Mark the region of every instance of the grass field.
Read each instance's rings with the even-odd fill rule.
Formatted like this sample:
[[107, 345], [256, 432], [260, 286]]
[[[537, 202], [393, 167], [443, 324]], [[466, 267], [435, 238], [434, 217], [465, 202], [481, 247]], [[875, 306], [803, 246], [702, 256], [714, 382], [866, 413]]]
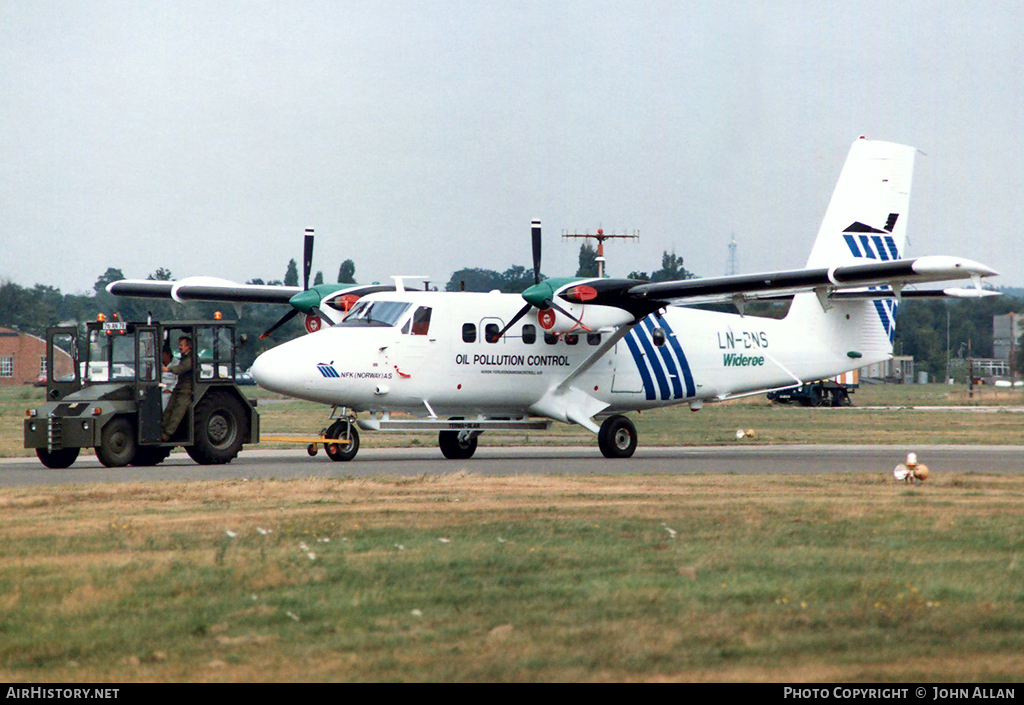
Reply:
[[0, 630], [0, 679], [11, 681], [629, 681], [1019, 681], [1024, 665], [1024, 530], [1020, 524], [1024, 477], [945, 476], [915, 489], [881, 476], [484, 477], [453, 475], [406, 480], [229, 481], [0, 491]]
[[[252, 681], [857, 681], [1016, 682], [1024, 669], [1024, 477], [944, 473], [917, 488], [894, 482], [889, 474], [811, 476], [477, 477], [463, 473], [437, 477], [84, 485], [0, 490], [0, 677], [9, 682]], [[1020, 443], [1021, 413], [914, 412], [911, 406], [973, 403], [938, 385], [861, 388], [852, 409], [778, 408], [757, 397], [689, 412], [684, 406], [636, 416], [642, 444], [736, 444], [735, 429], [755, 430], [756, 442], [927, 443]], [[263, 396], [263, 433], [302, 433], [325, 426], [325, 407]], [[0, 391], [0, 453], [20, 456], [23, 409], [38, 403], [37, 389]], [[547, 434], [483, 436], [486, 443], [595, 443], [591, 434], [558, 424]], [[436, 444], [436, 436], [364, 434], [364, 444]], [[1011, 396], [983, 404], [1020, 404]]]

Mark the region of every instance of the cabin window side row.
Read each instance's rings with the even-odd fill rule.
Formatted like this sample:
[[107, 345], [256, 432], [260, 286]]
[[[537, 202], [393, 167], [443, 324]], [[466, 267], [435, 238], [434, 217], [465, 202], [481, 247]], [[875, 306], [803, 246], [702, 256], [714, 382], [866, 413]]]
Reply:
[[[500, 327], [495, 323], [489, 323], [484, 326], [484, 332], [483, 341], [492, 344], [499, 342]], [[473, 343], [477, 341], [477, 326], [473, 323], [464, 323], [462, 327], [462, 340], [466, 343]], [[521, 338], [523, 343], [531, 345], [537, 341], [537, 331], [535, 326], [531, 324], [525, 324], [522, 328]], [[589, 345], [598, 346], [601, 342], [601, 333], [587, 333], [586, 339]], [[545, 332], [543, 336], [544, 342], [549, 345], [557, 344], [560, 338], [556, 333]], [[579, 334], [567, 334], [561, 337], [567, 345], [576, 345], [579, 341]]]

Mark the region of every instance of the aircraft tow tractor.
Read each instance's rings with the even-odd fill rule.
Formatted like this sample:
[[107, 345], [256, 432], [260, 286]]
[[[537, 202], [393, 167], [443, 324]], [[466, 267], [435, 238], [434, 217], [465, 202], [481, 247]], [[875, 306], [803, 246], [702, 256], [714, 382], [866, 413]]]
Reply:
[[[173, 448], [182, 446], [197, 464], [226, 464], [235, 458], [244, 444], [259, 442], [259, 418], [254, 400], [247, 399], [235, 381], [235, 355], [237, 347], [245, 343], [246, 335], [236, 338], [234, 323], [221, 320], [154, 322], [143, 323], [108, 320], [102, 315], [86, 325], [85, 340], [80, 342], [78, 327], [69, 326], [47, 328], [47, 383], [45, 404], [28, 410], [24, 425], [24, 448], [35, 448], [40, 461], [49, 468], [67, 468], [75, 462], [82, 448], [94, 448], [99, 461], [108, 467], [157, 465], [166, 459]], [[171, 350], [182, 336], [190, 341], [194, 357], [190, 374], [192, 391], [188, 410], [172, 436], [163, 438], [162, 418], [170, 387], [179, 381], [175, 376], [164, 382], [162, 370], [162, 352]]]

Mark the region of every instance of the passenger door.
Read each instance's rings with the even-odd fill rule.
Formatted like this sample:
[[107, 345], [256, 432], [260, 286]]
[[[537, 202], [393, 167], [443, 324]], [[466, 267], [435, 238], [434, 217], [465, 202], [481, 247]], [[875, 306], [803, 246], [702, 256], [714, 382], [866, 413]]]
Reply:
[[136, 362], [137, 384], [138, 426], [138, 441], [143, 444], [158, 443], [161, 435], [162, 407], [160, 382], [162, 372], [160, 354], [161, 345], [156, 327], [138, 326], [136, 330]]
[[433, 354], [437, 340], [437, 336], [431, 334], [432, 326], [432, 308], [425, 306], [417, 306], [411, 317], [402, 328], [400, 338], [397, 345], [397, 358], [396, 370], [400, 377], [409, 377], [421, 367], [428, 356]]

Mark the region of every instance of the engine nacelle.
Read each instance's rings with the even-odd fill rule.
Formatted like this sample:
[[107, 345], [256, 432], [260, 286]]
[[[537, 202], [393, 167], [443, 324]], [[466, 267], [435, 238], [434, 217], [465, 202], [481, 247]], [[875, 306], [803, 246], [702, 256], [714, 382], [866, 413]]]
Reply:
[[576, 319], [571, 318], [563, 313], [552, 308], [544, 309], [537, 312], [537, 318], [538, 324], [544, 331], [558, 334], [596, 331], [603, 328], [623, 326], [635, 320], [631, 314], [617, 307], [568, 303], [564, 300], [559, 300], [558, 305]]

